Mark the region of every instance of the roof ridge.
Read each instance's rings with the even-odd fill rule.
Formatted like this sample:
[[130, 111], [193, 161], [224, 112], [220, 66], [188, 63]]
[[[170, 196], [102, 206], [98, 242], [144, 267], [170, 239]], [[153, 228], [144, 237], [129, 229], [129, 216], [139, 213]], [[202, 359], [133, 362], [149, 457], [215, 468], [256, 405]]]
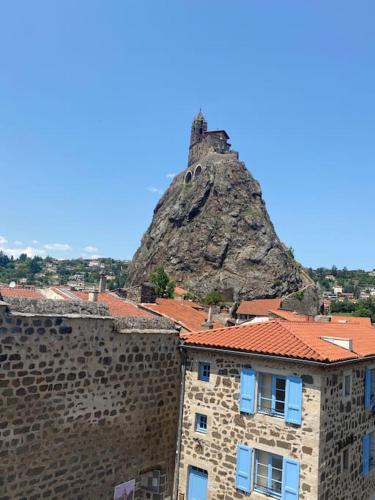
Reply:
[[301, 343], [307, 348], [315, 354], [322, 360], [327, 359], [321, 356], [321, 354], [308, 344], [302, 339], [287, 327], [287, 325], [289, 325], [293, 324], [292, 322], [276, 320], [275, 322], [277, 323], [285, 330], [289, 333], [297, 340]]
[[[322, 356], [317, 350], [310, 346], [294, 332], [288, 328], [286, 329], [296, 338], [316, 354], [320, 359], [324, 360], [328, 359]], [[284, 322], [284, 326], [290, 326], [292, 329], [294, 325], [299, 325], [299, 323], [288, 322]], [[343, 351], [347, 353], [349, 349], [345, 349], [345, 348], [338, 345], [339, 344], [334, 344], [335, 346], [336, 347]], [[349, 352], [352, 352], [355, 356], [360, 357], [360, 354], [353, 350]], [[306, 324], [317, 325], [320, 323], [306, 322]], [[326, 342], [328, 342], [321, 338], [323, 337], [318, 337], [322, 340]]]

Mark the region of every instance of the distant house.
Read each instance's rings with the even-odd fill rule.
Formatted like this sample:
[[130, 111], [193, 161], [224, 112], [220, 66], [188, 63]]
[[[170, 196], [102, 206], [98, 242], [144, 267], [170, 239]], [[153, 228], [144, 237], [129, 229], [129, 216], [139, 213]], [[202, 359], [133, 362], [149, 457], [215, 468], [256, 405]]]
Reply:
[[254, 319], [266, 318], [268, 319], [270, 311], [273, 310], [279, 309], [281, 305], [281, 301], [280, 297], [275, 299], [265, 299], [245, 300], [241, 302], [237, 310], [237, 317], [240, 322], [244, 321], [248, 321]]
[[[189, 332], [201, 330], [207, 321], [208, 317], [208, 312], [200, 305], [194, 302], [175, 299], [169, 299], [157, 298], [155, 303], [147, 304], [141, 304], [138, 306], [149, 312], [172, 320], [181, 327], [184, 332]], [[213, 328], [219, 328], [224, 326], [217, 321], [213, 320]]]

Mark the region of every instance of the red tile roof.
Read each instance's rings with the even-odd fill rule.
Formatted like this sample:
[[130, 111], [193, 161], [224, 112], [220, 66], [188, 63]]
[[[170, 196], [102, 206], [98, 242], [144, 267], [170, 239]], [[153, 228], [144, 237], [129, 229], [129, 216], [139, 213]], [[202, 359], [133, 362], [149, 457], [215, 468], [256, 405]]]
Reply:
[[271, 310], [275, 309], [279, 309], [281, 302], [280, 297], [275, 299], [258, 299], [247, 301], [241, 301], [240, 305], [237, 310], [237, 314], [242, 314], [258, 316], [267, 316]]
[[337, 315], [339, 316], [331, 316], [331, 322], [336, 323], [343, 323], [356, 324], [364, 326], [369, 326], [370, 328], [372, 324], [371, 322], [371, 318], [367, 317], [363, 317], [345, 316]]
[[[142, 304], [140, 307], [164, 317], [169, 318], [189, 332], [200, 330], [202, 329], [202, 325], [207, 319], [207, 313], [200, 305], [190, 301], [184, 301], [172, 299], [166, 299], [158, 298], [155, 304]], [[214, 321], [214, 326], [219, 329], [222, 325], [218, 321]]]
[[[367, 317], [359, 317], [339, 315], [328, 316], [331, 323], [346, 324], [353, 324], [371, 327], [371, 318]], [[296, 312], [292, 311], [285, 311], [281, 309], [276, 310], [271, 310], [270, 313], [278, 318], [294, 322], [303, 322], [310, 321], [314, 322], [315, 318], [312, 316], [302, 315]]]
[[[151, 315], [145, 311], [140, 309], [135, 305], [127, 302], [114, 294], [110, 292], [102, 292], [98, 294], [98, 302], [102, 303], [107, 305], [110, 313], [112, 316], [127, 317], [150, 317]], [[89, 292], [72, 290], [69, 289], [67, 294], [64, 294], [64, 288], [60, 288], [54, 287], [53, 290], [59, 294], [63, 299], [69, 300], [69, 296], [68, 294], [72, 294], [80, 300], [87, 301], [89, 296]]]
[[[305, 322], [270, 321], [265, 323], [249, 324], [226, 328], [197, 332], [185, 337], [185, 345], [204, 346], [286, 357], [325, 362], [332, 362], [342, 360], [356, 359], [364, 356], [375, 355], [375, 329], [371, 327], [365, 327], [360, 325], [331, 323]], [[325, 340], [321, 337], [331, 337], [352, 340], [352, 351], [346, 349]]]
[[10, 297], [24, 297], [34, 299], [42, 299], [44, 298], [42, 294], [36, 288], [31, 286], [27, 287], [14, 287], [0, 286], [0, 294], [3, 298]]
[[270, 310], [269, 312], [272, 316], [276, 316], [278, 318], [276, 319], [281, 319], [294, 322], [300, 322], [313, 321], [314, 319], [313, 317], [305, 315], [301, 315], [296, 312], [278, 309], [276, 310]]

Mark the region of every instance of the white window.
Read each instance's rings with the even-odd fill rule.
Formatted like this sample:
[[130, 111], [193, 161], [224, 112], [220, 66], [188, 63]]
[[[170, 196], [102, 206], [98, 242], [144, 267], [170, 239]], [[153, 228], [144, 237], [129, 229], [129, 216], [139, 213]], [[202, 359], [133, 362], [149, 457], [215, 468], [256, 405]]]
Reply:
[[262, 413], [266, 413], [270, 415], [284, 417], [285, 411], [286, 377], [264, 373], [260, 373], [258, 381], [258, 412]]

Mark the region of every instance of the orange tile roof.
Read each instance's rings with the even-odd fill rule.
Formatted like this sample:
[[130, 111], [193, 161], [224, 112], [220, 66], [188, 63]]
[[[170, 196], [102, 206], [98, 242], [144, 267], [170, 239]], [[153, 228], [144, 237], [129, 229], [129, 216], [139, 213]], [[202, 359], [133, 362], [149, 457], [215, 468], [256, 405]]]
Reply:
[[301, 315], [294, 311], [288, 311], [280, 309], [276, 309], [278, 310], [270, 310], [269, 313], [270, 313], [280, 319], [281, 319], [294, 322], [300, 322], [313, 321], [314, 319], [313, 317], [305, 315]]
[[[287, 311], [280, 309], [275, 310], [271, 310], [270, 313], [278, 318], [294, 322], [303, 322], [310, 321], [314, 322], [315, 318], [312, 316], [302, 315], [294, 311]], [[371, 327], [371, 318], [367, 317], [359, 317], [340, 315], [329, 316], [331, 324], [332, 323], [354, 324]]]
[[[142, 304], [141, 307], [149, 311], [151, 311], [161, 316], [171, 319], [189, 332], [200, 330], [202, 329], [202, 325], [207, 319], [207, 313], [200, 305], [190, 301], [183, 301], [179, 300], [158, 298], [155, 304]], [[218, 321], [214, 321], [215, 328], [220, 328], [222, 325]]]
[[240, 305], [237, 310], [237, 314], [242, 314], [258, 316], [267, 316], [270, 310], [277, 309], [281, 306], [281, 301], [280, 297], [275, 299], [258, 299], [247, 301], [241, 301]]
[[27, 287], [10, 287], [2, 286], [0, 289], [0, 294], [3, 298], [10, 297], [24, 297], [34, 299], [44, 299], [43, 295], [36, 288], [31, 286]]
[[[150, 317], [151, 315], [145, 311], [140, 309], [135, 305], [130, 303], [110, 292], [102, 292], [98, 294], [98, 303], [102, 303], [107, 305], [110, 313], [112, 316], [125, 317]], [[69, 290], [68, 289], [68, 293], [73, 295], [79, 299], [84, 301], [88, 300], [89, 293], [84, 291]], [[64, 299], [69, 300], [69, 295], [65, 294], [63, 288], [54, 287], [53, 290], [63, 297]]]
[[371, 320], [371, 318], [367, 317], [344, 316], [338, 315], [336, 316], [331, 316], [331, 322], [336, 323], [343, 323], [356, 324], [364, 326], [370, 326], [372, 325]]
[[[371, 327], [349, 324], [306, 322], [290, 322], [277, 320], [263, 323], [249, 324], [226, 328], [197, 332], [185, 337], [185, 344], [193, 346], [204, 346], [263, 354], [314, 361], [327, 362], [356, 359], [364, 356], [375, 355], [375, 329]], [[345, 339], [351, 339], [353, 350], [351, 351], [322, 339], [322, 337], [331, 337]]]

